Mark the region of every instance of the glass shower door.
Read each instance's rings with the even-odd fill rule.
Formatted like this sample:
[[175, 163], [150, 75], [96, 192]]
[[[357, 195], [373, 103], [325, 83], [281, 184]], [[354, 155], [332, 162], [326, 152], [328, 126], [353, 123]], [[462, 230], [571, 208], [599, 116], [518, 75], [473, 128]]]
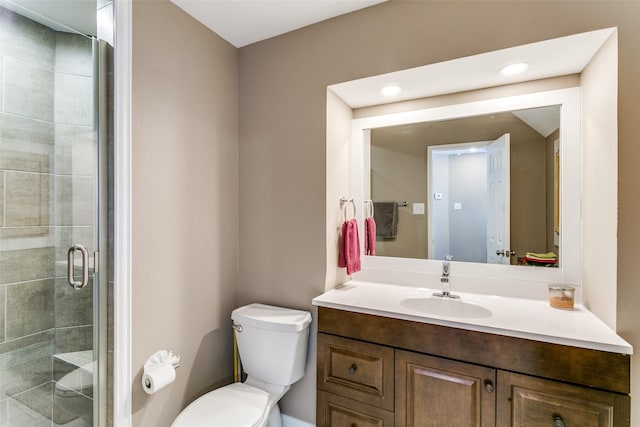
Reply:
[[0, 2], [0, 426], [94, 426], [94, 400], [97, 394], [97, 350], [96, 346], [98, 277], [94, 260], [98, 246], [97, 213], [97, 157], [95, 57], [93, 40], [7, 2]]

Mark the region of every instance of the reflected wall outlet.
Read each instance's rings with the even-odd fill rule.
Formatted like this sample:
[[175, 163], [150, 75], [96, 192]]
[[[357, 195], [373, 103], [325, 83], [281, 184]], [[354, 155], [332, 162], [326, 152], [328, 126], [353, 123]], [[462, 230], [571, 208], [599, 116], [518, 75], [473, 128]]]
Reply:
[[462, 208], [462, 204], [459, 202], [455, 202], [453, 206], [453, 209], [456, 210], [461, 210]]
[[416, 215], [421, 215], [425, 213], [425, 207], [424, 203], [413, 203], [413, 214]]

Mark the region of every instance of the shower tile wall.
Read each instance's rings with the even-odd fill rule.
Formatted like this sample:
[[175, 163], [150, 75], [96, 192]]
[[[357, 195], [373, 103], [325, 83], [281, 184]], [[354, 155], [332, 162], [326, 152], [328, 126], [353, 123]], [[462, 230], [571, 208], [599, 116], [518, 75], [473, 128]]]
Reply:
[[[93, 128], [93, 73], [91, 41], [84, 37], [56, 31], [0, 7], [0, 426], [20, 425], [27, 419], [35, 420], [30, 425], [54, 425], [82, 419], [58, 403], [54, 391], [55, 381], [72, 368], [61, 363], [54, 363], [53, 354], [92, 349], [92, 285], [80, 291], [73, 290], [65, 281], [66, 268], [59, 262], [66, 260], [66, 248], [79, 241], [93, 251], [95, 140]], [[90, 396], [80, 396], [73, 402], [91, 408]]]
[[[107, 377], [107, 427], [114, 427], [113, 399], [114, 359], [114, 259], [114, 203], [115, 191], [114, 187], [115, 179], [113, 167], [108, 167], [107, 186], [107, 238], [108, 242], [107, 251]], [[114, 127], [114, 84], [115, 80], [114, 71], [114, 48], [110, 45], [106, 45], [106, 97], [105, 102], [107, 106], [106, 122], [107, 165], [114, 165], [115, 142]], [[98, 2], [98, 16], [107, 16], [111, 18], [106, 20], [112, 22], [114, 7], [113, 1], [103, 0]], [[107, 30], [105, 35], [99, 34], [100, 38], [112, 40], [112, 35]]]

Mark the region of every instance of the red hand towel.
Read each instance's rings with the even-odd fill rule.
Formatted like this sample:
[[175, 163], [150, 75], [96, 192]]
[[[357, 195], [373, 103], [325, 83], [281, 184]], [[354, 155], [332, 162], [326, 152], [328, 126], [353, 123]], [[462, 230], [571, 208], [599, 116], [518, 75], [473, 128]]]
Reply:
[[369, 217], [365, 219], [365, 255], [375, 256], [376, 232], [376, 225], [375, 221], [373, 217]]
[[360, 270], [361, 266], [360, 261], [360, 249], [357, 222], [354, 218], [343, 223], [340, 244], [338, 266], [347, 268], [347, 274], [351, 274]]
[[345, 268], [346, 266], [345, 243], [347, 231], [348, 221], [345, 221], [342, 225], [341, 232], [339, 238], [339, 252], [338, 267]]
[[360, 258], [360, 248], [358, 231], [358, 227], [356, 219], [351, 219], [348, 223], [346, 236], [347, 236], [345, 243], [345, 253], [347, 274], [351, 274], [360, 271], [361, 267]]

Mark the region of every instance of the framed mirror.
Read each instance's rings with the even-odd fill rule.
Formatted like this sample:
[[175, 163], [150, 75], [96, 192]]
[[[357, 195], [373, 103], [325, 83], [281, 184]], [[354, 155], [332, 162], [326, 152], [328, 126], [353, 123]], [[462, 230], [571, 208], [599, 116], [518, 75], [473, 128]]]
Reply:
[[[402, 230], [408, 223], [400, 213], [395, 240], [376, 239], [381, 243], [376, 256], [363, 257], [364, 268], [412, 268], [427, 259], [436, 260], [450, 254], [463, 265], [466, 273], [478, 277], [495, 275], [496, 268], [501, 268], [500, 276], [539, 281], [579, 282], [581, 265], [580, 206], [581, 170], [580, 119], [580, 88], [576, 87], [551, 91], [355, 119], [352, 123], [352, 182], [361, 222], [369, 201], [400, 203], [410, 219], [417, 217], [421, 220], [422, 238], [417, 230]], [[465, 210], [467, 203], [450, 197], [451, 193], [440, 189], [433, 175], [427, 173], [429, 163], [439, 156], [455, 156], [457, 161], [465, 157], [460, 150], [466, 150], [470, 157], [472, 147], [477, 153], [505, 134], [514, 134], [521, 146], [522, 127], [532, 128], [518, 116], [549, 114], [556, 117], [555, 129], [540, 137], [546, 141], [535, 149], [537, 156], [531, 155], [531, 146], [524, 145], [516, 150], [508, 149], [514, 164], [507, 169], [515, 169], [509, 177], [512, 182], [507, 193], [515, 201], [509, 205], [519, 214], [503, 216], [503, 221], [511, 224], [508, 228], [516, 246], [499, 246], [494, 250], [516, 251], [515, 257], [501, 257], [504, 261], [498, 266], [488, 262], [487, 228], [491, 222], [488, 218], [487, 157], [481, 169], [484, 175], [484, 214], [470, 213], [474, 217], [486, 215], [478, 234], [484, 236], [476, 245], [480, 254], [450, 253], [455, 246], [451, 239], [453, 226], [464, 235], [472, 234], [469, 230], [460, 230], [453, 215]], [[401, 139], [399, 133], [417, 133], [420, 127], [435, 130], [433, 141], [421, 141], [415, 168], [405, 164], [392, 170], [385, 176], [381, 176], [380, 164], [397, 155]], [[533, 265], [515, 265], [528, 252], [538, 253], [553, 252], [557, 257], [556, 268], [543, 268]], [[487, 121], [513, 121], [514, 116], [518, 120], [512, 128], [496, 127], [489, 132], [473, 135], [471, 123]], [[406, 182], [417, 181], [423, 198], [412, 198], [396, 192], [404, 186], [400, 178]], [[412, 236], [413, 248], [400, 250], [392, 247], [406, 231]], [[446, 227], [438, 222], [438, 203], [446, 198], [448, 208], [445, 217], [450, 223]], [[537, 198], [523, 200], [533, 180], [542, 180], [545, 184], [536, 186]], [[449, 247], [437, 239], [435, 235], [448, 227]], [[456, 176], [469, 178], [470, 165], [454, 165], [464, 170]], [[408, 170], [421, 168], [422, 175], [413, 177]], [[540, 158], [537, 166], [530, 162], [532, 156]], [[463, 241], [457, 245], [468, 250], [469, 243]], [[458, 133], [444, 137], [447, 128]], [[539, 219], [540, 225], [533, 225], [534, 218]], [[448, 158], [449, 168], [456, 162]], [[394, 148], [389, 139], [398, 142]], [[544, 199], [543, 207], [535, 206]], [[540, 132], [525, 129], [531, 134]]]
[[447, 256], [458, 261], [503, 264], [511, 264], [558, 267], [559, 263], [559, 200], [556, 196], [559, 186], [559, 149], [560, 105], [541, 107], [478, 116], [384, 127], [371, 129], [370, 173], [365, 172], [363, 177], [371, 191], [368, 196], [374, 205], [374, 215], [377, 224], [376, 255], [384, 256], [444, 260]]

